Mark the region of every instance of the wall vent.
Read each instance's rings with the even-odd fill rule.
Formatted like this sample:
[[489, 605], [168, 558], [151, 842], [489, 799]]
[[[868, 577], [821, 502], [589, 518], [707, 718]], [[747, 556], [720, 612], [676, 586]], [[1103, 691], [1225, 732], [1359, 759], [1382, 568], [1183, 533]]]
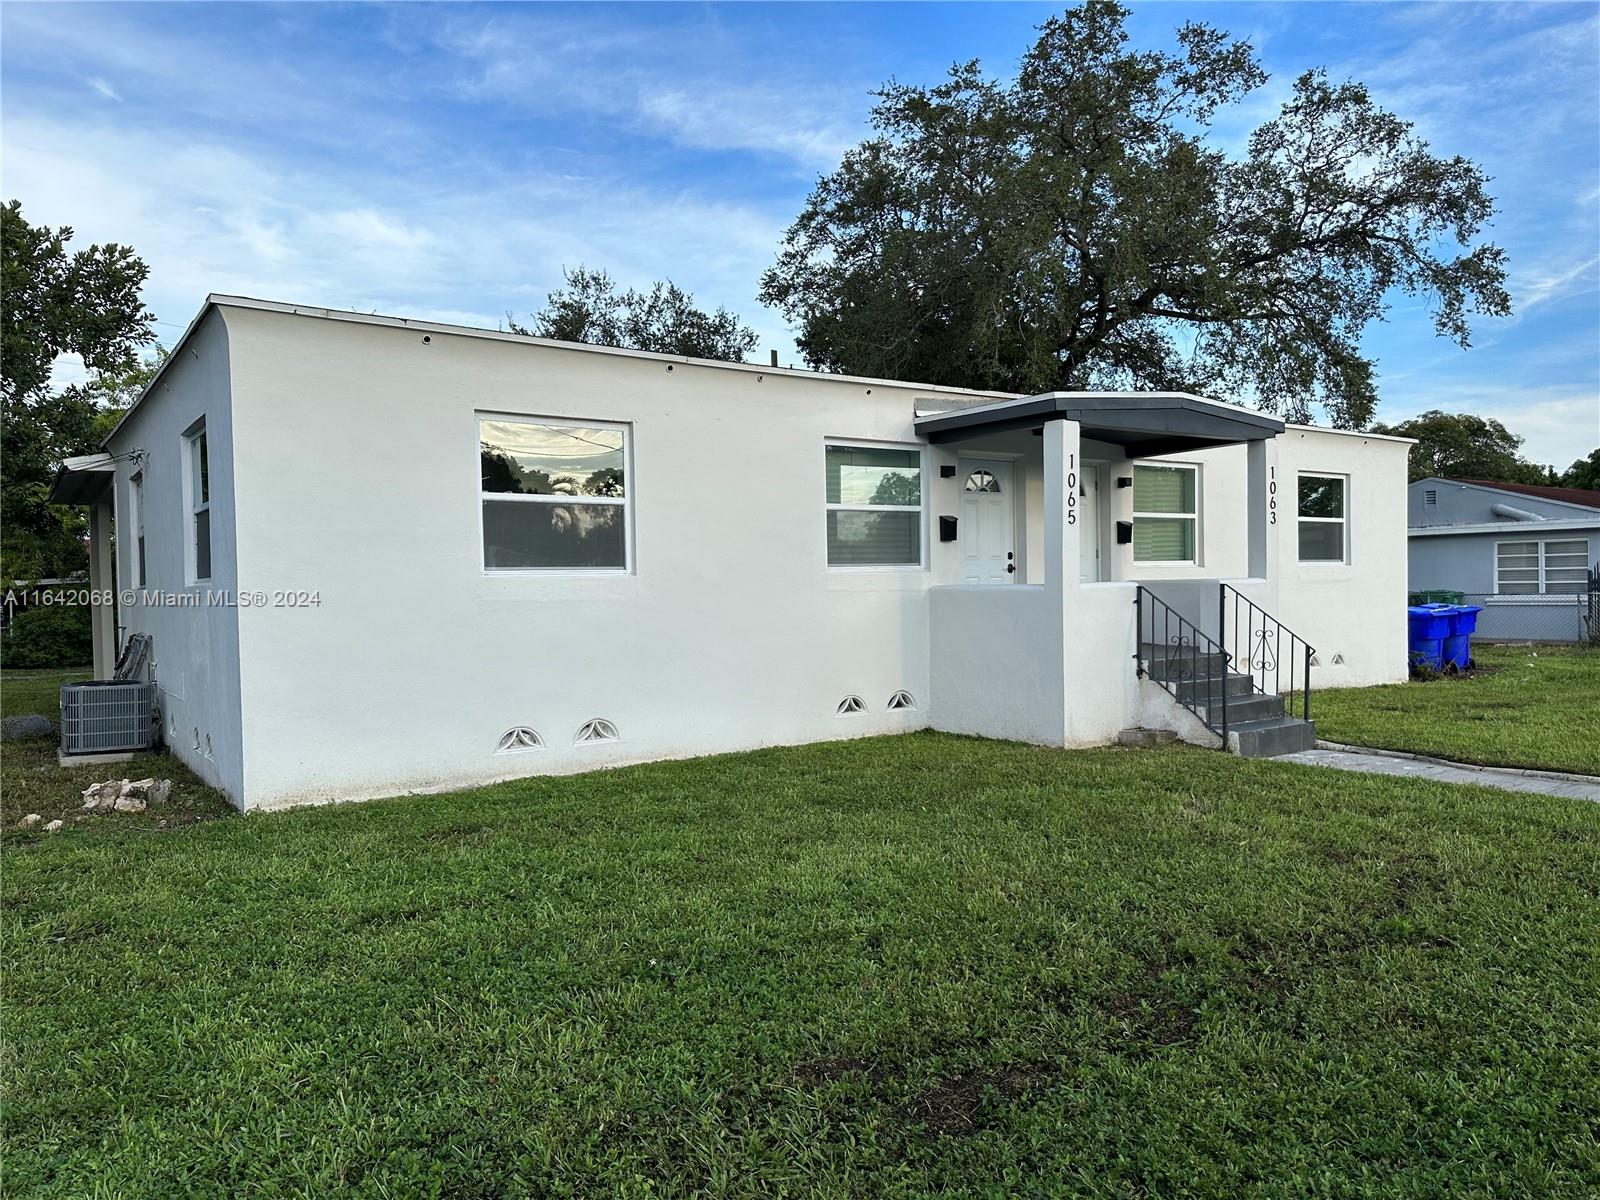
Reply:
[[578, 731], [574, 739], [575, 744], [594, 742], [619, 740], [619, 735], [614, 723], [602, 718], [596, 718], [584, 723]]
[[519, 726], [508, 730], [498, 741], [495, 753], [512, 753], [542, 749], [544, 744], [539, 734], [531, 728]]
[[895, 710], [916, 709], [916, 702], [914, 696], [906, 690], [897, 690], [889, 699], [887, 705], [888, 710]]
[[862, 699], [855, 695], [849, 695], [840, 701], [836, 709], [836, 715], [843, 716], [862, 713], [866, 712], [866, 707]]
[[1332, 658], [1332, 665], [1341, 666], [1345, 664], [1345, 659], [1342, 653], [1335, 653]]
[[1426, 489], [1424, 492], [1424, 501], [1426, 506], [1436, 506], [1438, 497], [1436, 489]]

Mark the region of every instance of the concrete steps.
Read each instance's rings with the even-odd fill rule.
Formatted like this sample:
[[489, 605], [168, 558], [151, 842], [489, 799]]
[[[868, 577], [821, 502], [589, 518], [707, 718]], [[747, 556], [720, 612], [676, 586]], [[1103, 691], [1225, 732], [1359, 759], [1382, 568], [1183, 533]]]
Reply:
[[[1311, 749], [1315, 744], [1315, 724], [1289, 715], [1282, 695], [1257, 691], [1250, 675], [1229, 670], [1225, 655], [1202, 646], [1144, 642], [1138, 647], [1147, 676], [1167, 688], [1214, 732], [1221, 736], [1223, 719], [1222, 697], [1227, 696], [1228, 749], [1243, 757], [1268, 757]], [[1123, 744], [1150, 744], [1130, 741]]]

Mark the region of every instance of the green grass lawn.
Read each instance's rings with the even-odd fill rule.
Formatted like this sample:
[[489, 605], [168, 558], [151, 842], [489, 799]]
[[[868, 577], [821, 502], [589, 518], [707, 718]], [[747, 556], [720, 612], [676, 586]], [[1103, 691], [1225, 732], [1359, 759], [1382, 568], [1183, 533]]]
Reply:
[[1340, 742], [1427, 754], [1470, 763], [1600, 774], [1600, 650], [1574, 646], [1473, 646], [1478, 670], [1470, 675], [1372, 688], [1315, 691], [1311, 700], [1319, 737]]
[[466, 793], [205, 822], [157, 834], [82, 829], [7, 847], [4, 877], [6, 1191], [13, 1196], [625, 1196], [1586, 1197], [1600, 1178], [1600, 805], [1227, 757], [1198, 749], [1059, 751], [922, 733], [518, 782]]
[[92, 668], [84, 667], [70, 670], [21, 670], [9, 669], [0, 674], [0, 716], [39, 714], [54, 720], [58, 719], [60, 686], [93, 678]]

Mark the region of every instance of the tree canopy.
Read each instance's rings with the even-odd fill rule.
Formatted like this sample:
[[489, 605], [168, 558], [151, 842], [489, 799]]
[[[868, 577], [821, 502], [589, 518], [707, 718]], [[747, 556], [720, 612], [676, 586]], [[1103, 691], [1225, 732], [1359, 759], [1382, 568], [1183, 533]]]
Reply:
[[726, 308], [707, 312], [695, 306], [693, 296], [668, 280], [656, 282], [646, 293], [631, 288], [621, 293], [606, 272], [578, 268], [564, 271], [566, 287], [550, 292], [545, 307], [533, 316], [532, 327], [523, 326], [507, 315], [507, 328], [514, 333], [577, 342], [739, 362], [744, 360], [757, 344], [757, 334]]
[[1464, 157], [1437, 157], [1407, 122], [1379, 108], [1365, 87], [1310, 70], [1295, 81], [1289, 101], [1234, 154], [1218, 144], [1210, 126], [1218, 110], [1238, 103], [1267, 79], [1248, 45], [1200, 23], [1179, 28], [1177, 54], [1129, 49], [1124, 6], [1093, 0], [1044, 23], [1013, 84], [995, 83], [973, 61], [956, 65], [938, 87], [888, 83], [873, 110], [875, 133], [818, 182], [763, 280], [762, 297], [797, 324], [806, 361], [822, 369], [1010, 391], [1134, 387], [1219, 393], [1301, 421], [1319, 406], [1337, 427], [1364, 427], [1376, 407], [1372, 362], [1359, 348], [1363, 329], [1384, 316], [1392, 292], [1429, 298], [1435, 331], [1466, 347], [1472, 315], [1507, 315], [1504, 253], [1475, 239], [1494, 210], [1483, 171]]
[[1549, 468], [1526, 462], [1518, 453], [1525, 439], [1509, 431], [1500, 421], [1471, 414], [1454, 414], [1432, 409], [1402, 423], [1373, 425], [1373, 431], [1418, 439], [1409, 456], [1409, 481], [1430, 477], [1464, 478], [1551, 485], [1558, 479]]
[[[0, 449], [5, 469], [0, 484], [0, 520], [4, 526], [0, 571], [8, 579], [64, 576], [85, 568], [82, 514], [49, 505], [45, 496], [62, 458], [94, 451], [106, 431], [98, 416], [106, 404], [126, 399], [129, 388], [151, 364], [140, 364], [139, 349], [153, 342], [152, 316], [139, 297], [149, 269], [128, 247], [108, 242], [69, 252], [74, 230], [31, 225], [23, 215], [20, 202], [13, 200], [0, 209]], [[62, 354], [77, 354], [92, 374], [91, 382], [58, 390], [52, 388], [53, 365]]]

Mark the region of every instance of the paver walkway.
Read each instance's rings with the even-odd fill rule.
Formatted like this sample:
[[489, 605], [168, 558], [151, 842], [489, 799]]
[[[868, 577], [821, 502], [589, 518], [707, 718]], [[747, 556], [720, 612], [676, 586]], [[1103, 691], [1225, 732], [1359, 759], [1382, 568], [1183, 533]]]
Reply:
[[1287, 761], [1354, 771], [1496, 787], [1508, 790], [1579, 799], [1600, 803], [1600, 778], [1529, 774], [1515, 770], [1450, 763], [1443, 760], [1404, 757], [1354, 749], [1317, 748], [1280, 756], [1274, 761]]

